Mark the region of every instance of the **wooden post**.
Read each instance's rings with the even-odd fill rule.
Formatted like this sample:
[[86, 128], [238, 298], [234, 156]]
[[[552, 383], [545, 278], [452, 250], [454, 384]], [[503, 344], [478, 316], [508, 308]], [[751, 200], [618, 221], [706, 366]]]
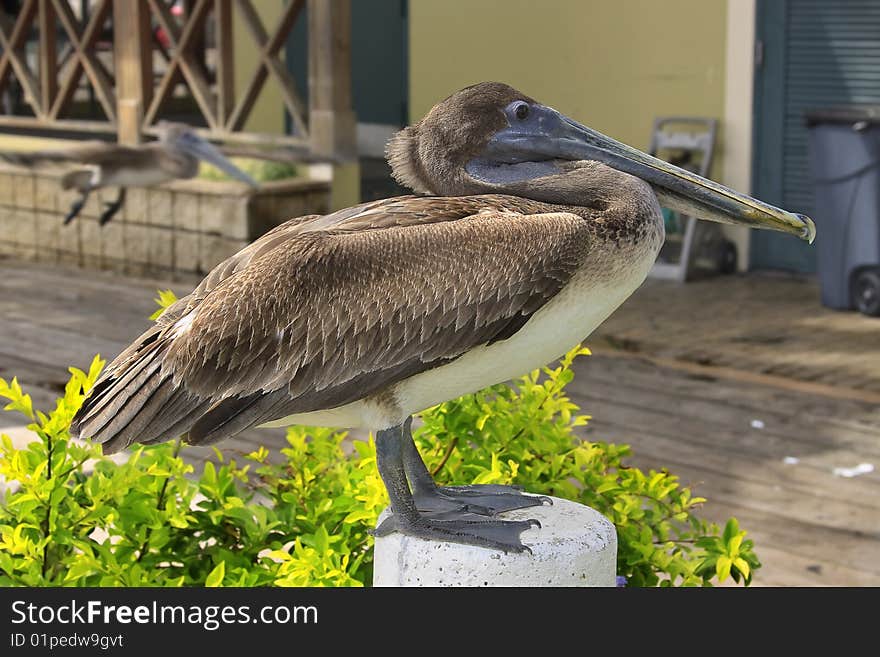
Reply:
[[355, 159], [355, 117], [352, 107], [351, 84], [351, 57], [350, 42], [351, 20], [350, 0], [308, 0], [309, 129], [311, 150], [317, 155], [334, 156], [338, 159]]
[[228, 123], [235, 106], [235, 93], [234, 89], [235, 75], [235, 69], [233, 27], [231, 0], [216, 0], [215, 10], [216, 30], [216, 70], [218, 103], [217, 112], [219, 125], [225, 130], [231, 129]]
[[40, 104], [43, 116], [47, 116], [53, 106], [58, 89], [57, 70], [57, 53], [56, 42], [57, 34], [54, 11], [50, 0], [40, 0], [39, 9], [39, 55], [41, 100]]
[[151, 100], [152, 90], [152, 49], [149, 11], [146, 3], [139, 0], [114, 0], [113, 13], [117, 106], [117, 126], [119, 142], [125, 144], [138, 144], [142, 139], [142, 123], [144, 114]]

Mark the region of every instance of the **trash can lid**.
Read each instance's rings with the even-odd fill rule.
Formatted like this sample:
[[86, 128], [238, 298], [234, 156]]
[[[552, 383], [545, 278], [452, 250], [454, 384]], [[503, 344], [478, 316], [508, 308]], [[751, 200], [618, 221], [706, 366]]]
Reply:
[[880, 105], [848, 105], [809, 110], [805, 112], [806, 123], [808, 127], [818, 124], [825, 123], [851, 124], [860, 123], [874, 125], [880, 124]]

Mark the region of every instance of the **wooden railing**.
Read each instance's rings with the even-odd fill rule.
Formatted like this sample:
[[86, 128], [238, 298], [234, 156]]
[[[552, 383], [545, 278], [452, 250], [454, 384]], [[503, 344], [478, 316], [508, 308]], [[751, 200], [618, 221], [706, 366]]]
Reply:
[[[351, 107], [350, 56], [350, 0], [289, 0], [275, 25], [265, 25], [251, 0], [188, 0], [184, 16], [174, 16], [166, 0], [92, 0], [87, 17], [76, 17], [69, 0], [22, 0], [20, 12], [13, 18], [0, 13], [0, 95], [12, 92], [17, 83], [29, 112], [12, 114], [0, 108], [0, 126], [117, 134], [122, 143], [136, 143], [155, 130], [164, 106], [184, 88], [207, 137], [229, 142], [286, 144], [314, 154], [338, 157], [352, 154], [354, 141], [354, 117]], [[281, 136], [242, 131], [265, 84], [275, 84], [290, 119], [291, 134]], [[280, 56], [303, 7], [308, 7], [309, 103], [305, 103], [297, 91], [296, 82]], [[258, 50], [258, 64], [237, 93], [236, 53], [232, 23], [237, 19]], [[72, 114], [76, 96], [85, 75], [97, 113], [105, 117], [77, 117]], [[213, 58], [206, 57], [205, 34], [210, 21], [214, 33]], [[113, 45], [103, 56], [97, 45], [109, 39]]]

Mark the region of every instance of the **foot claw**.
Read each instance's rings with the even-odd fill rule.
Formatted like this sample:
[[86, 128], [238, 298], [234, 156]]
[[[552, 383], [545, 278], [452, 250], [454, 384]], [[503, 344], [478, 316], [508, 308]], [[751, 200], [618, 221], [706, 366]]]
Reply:
[[536, 519], [530, 519], [526, 521], [532, 526], [529, 528], [534, 528], [541, 529], [542, 525], [540, 521]]

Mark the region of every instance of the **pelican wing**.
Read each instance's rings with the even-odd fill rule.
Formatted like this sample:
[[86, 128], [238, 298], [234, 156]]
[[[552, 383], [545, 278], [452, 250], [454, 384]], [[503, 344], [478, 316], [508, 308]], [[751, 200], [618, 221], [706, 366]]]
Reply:
[[473, 347], [510, 337], [572, 278], [588, 252], [589, 232], [585, 220], [564, 212], [527, 214], [534, 202], [508, 197], [469, 197], [450, 199], [403, 198], [366, 205], [327, 217], [307, 218], [280, 227], [223, 264], [213, 284], [202, 286], [113, 362], [74, 422], [83, 435], [99, 437], [112, 450], [136, 441], [152, 442], [188, 432], [190, 443], [212, 443], [252, 426], [292, 414], [339, 406], [377, 393], [406, 378], [454, 360]]

